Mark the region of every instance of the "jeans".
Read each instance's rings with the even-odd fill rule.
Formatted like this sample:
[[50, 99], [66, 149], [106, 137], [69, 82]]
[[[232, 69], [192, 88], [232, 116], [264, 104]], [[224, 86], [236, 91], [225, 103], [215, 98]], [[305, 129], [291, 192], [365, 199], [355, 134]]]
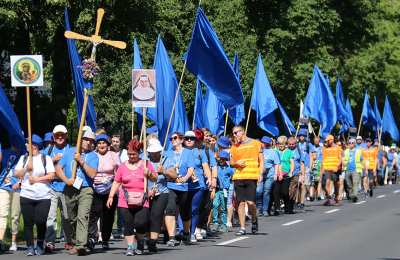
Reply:
[[203, 198], [203, 193], [207, 191], [205, 191], [200, 189], [192, 191], [189, 191], [189, 196], [193, 197], [192, 198], [192, 205], [191, 210], [192, 208], [191, 219], [191, 234], [194, 234], [198, 223], [199, 222], [200, 212], [200, 208]]
[[218, 217], [220, 216], [222, 224], [226, 226], [227, 222], [227, 216], [226, 199], [224, 195], [224, 191], [222, 190], [220, 190], [216, 192], [215, 195], [213, 202], [213, 209], [212, 213], [213, 217], [213, 224], [218, 224]]
[[262, 181], [257, 185], [256, 194], [256, 202], [257, 208], [260, 213], [264, 213], [268, 211], [268, 208], [270, 201], [271, 196], [272, 188], [274, 182], [274, 178], [273, 176], [269, 177], [265, 174], [264, 173]]

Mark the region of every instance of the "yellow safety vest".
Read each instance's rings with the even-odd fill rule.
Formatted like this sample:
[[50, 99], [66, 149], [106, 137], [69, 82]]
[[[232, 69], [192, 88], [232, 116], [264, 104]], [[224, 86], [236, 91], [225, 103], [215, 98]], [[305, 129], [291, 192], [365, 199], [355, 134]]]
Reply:
[[[356, 149], [355, 158], [356, 168], [356, 172], [358, 173], [362, 173], [363, 169], [363, 163], [361, 159], [362, 154], [362, 150], [360, 149]], [[344, 153], [344, 165], [343, 165], [345, 172], [347, 169], [347, 168], [350, 158], [350, 149], [346, 149]]]

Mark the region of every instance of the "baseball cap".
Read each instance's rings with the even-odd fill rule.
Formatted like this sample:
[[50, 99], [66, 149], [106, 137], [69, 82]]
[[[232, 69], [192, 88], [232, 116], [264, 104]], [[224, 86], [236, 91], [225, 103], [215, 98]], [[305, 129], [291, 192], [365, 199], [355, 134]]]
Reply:
[[230, 156], [228, 152], [223, 150], [223, 152], [222, 150], [219, 154], [219, 158], [225, 159], [228, 160], [230, 159]]
[[110, 139], [108, 135], [104, 134], [99, 134], [101, 135], [96, 136], [95, 140], [96, 142], [101, 141], [106, 141], [109, 145], [110, 143], [109, 139], [110, 141]]
[[262, 136], [261, 142], [265, 144], [271, 144], [272, 143], [272, 139], [270, 137], [266, 136], [264, 136], [263, 138]]
[[356, 140], [362, 140], [363, 139], [362, 136], [358, 136], [357, 135]]
[[51, 132], [49, 132], [44, 135], [44, 140], [42, 141], [46, 142], [50, 142], [53, 141], [53, 133]]
[[306, 138], [307, 134], [307, 129], [302, 128], [302, 129], [299, 130], [298, 136], [305, 136]]
[[93, 132], [93, 131], [90, 127], [90, 126], [85, 125], [82, 130], [84, 132], [89, 131]]
[[231, 144], [230, 140], [229, 138], [225, 136], [221, 136], [218, 140], [217, 143], [219, 147], [224, 148], [228, 148]]
[[390, 148], [391, 149], [396, 149], [397, 147], [395, 143], [393, 143]]
[[192, 131], [186, 131], [184, 137], [196, 137], [195, 133]]
[[68, 132], [65, 126], [60, 124], [61, 125], [56, 125], [53, 130], [53, 134], [59, 133], [63, 133], [64, 134], [68, 133]]
[[155, 125], [153, 126], [152, 126], [146, 129], [148, 135], [149, 134], [153, 134], [158, 132], [158, 129], [156, 125]]
[[348, 143], [355, 143], [356, 141], [356, 139], [354, 138], [350, 138], [348, 141]]
[[329, 134], [325, 139], [325, 141], [333, 141], [334, 140], [334, 136]]
[[[32, 144], [36, 145], [40, 147], [42, 146], [43, 140], [39, 135], [34, 134], [33, 133], [31, 138], [32, 140]], [[28, 137], [27, 140], [28, 142]]]
[[95, 140], [96, 138], [95, 134], [90, 130], [91, 131], [87, 130], [89, 131], [85, 131], [83, 136], [82, 138], [90, 139]]
[[148, 142], [147, 152], [153, 153], [154, 152], [160, 152], [164, 149], [163, 148], [159, 140], [157, 139], [150, 139]]

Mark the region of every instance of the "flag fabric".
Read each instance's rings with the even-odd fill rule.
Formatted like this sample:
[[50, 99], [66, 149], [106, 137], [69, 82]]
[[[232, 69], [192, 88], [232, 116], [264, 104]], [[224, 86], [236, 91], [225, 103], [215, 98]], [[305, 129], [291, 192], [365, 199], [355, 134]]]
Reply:
[[0, 125], [7, 131], [8, 135], [8, 139], [11, 145], [14, 145], [20, 152], [24, 152], [26, 150], [25, 143], [24, 134], [22, 130], [17, 116], [14, 111], [12, 106], [7, 97], [3, 89], [3, 86], [0, 82]]
[[276, 100], [279, 110], [281, 116], [285, 127], [285, 133], [290, 136], [296, 133], [296, 129], [283, 108], [278, 100]]
[[399, 141], [399, 131], [397, 126], [393, 115], [388, 97], [386, 95], [382, 121], [382, 133], [384, 133], [389, 134], [394, 141]]
[[382, 124], [382, 118], [380, 113], [379, 110], [376, 97], [375, 95], [374, 100], [374, 112], [376, 121], [376, 125], [378, 130], [381, 128]]
[[[68, 50], [70, 61], [71, 70], [73, 75], [74, 86], [74, 90], [76, 101], [77, 116], [78, 120], [78, 126], [80, 122], [84, 100], [84, 88], [89, 89], [93, 87], [93, 83], [85, 80], [83, 77], [81, 67], [81, 58], [78, 52], [76, 47], [75, 40], [67, 39]], [[86, 123], [94, 132], [96, 129], [96, 113], [94, 108], [94, 104], [92, 96], [89, 96], [86, 117]], [[71, 30], [67, 8], [65, 8], [64, 16], [65, 20], [65, 26], [67, 31]]]
[[326, 79], [318, 67], [315, 64], [313, 74], [304, 103], [304, 116], [315, 119], [321, 126], [320, 131], [320, 135], [325, 138], [330, 133], [332, 129], [335, 125], [337, 121], [336, 101], [328, 84]]
[[185, 56], [187, 69], [208, 86], [212, 88], [211, 89], [217, 97], [226, 108], [231, 108], [244, 102], [243, 95], [241, 90], [240, 83], [226, 54], [215, 32], [200, 6], [197, 11], [196, 18], [189, 47]]
[[369, 96], [367, 92], [366, 91], [363, 104], [363, 108], [361, 116], [362, 125], [370, 128], [375, 130], [376, 129], [376, 125], [377, 123], [375, 118], [375, 114], [374, 110], [370, 104], [369, 100]]
[[204, 111], [204, 97], [202, 88], [201, 83], [199, 79], [197, 79], [196, 88], [195, 100], [193, 118], [192, 129], [201, 128], [205, 127], [205, 124], [203, 119]]
[[337, 119], [340, 125], [339, 135], [340, 134], [342, 134], [348, 131], [349, 125], [347, 121], [347, 114], [342, 85], [340, 79], [338, 79], [336, 85], [336, 101], [337, 115]]
[[204, 111], [203, 118], [205, 126], [205, 127], [209, 129], [212, 134], [216, 135], [220, 135], [224, 130], [224, 114], [225, 110], [222, 103], [220, 101], [214, 94], [211, 90], [208, 86], [204, 97]]
[[345, 107], [346, 105], [346, 109], [347, 113], [346, 112], [347, 118], [347, 122], [348, 122], [350, 127], [356, 127], [354, 120], [353, 114], [350, 101], [348, 97], [347, 96]]
[[[237, 105], [234, 107], [228, 110], [229, 112], [229, 117], [233, 122], [235, 125], [239, 125], [245, 118], [245, 114], [244, 103]], [[235, 73], [238, 78], [238, 79], [240, 83], [240, 69], [239, 58], [237, 54], [237, 52], [234, 57], [234, 61], [233, 66]]]
[[[173, 105], [178, 85], [175, 73], [166, 49], [160, 36], [159, 35], [157, 43], [153, 67], [156, 72], [157, 91], [156, 96], [156, 107], [148, 109], [148, 114], [153, 117], [159, 131], [159, 140], [163, 143], [167, 137], [166, 133], [170, 117], [173, 110]], [[181, 93], [179, 93], [178, 96], [173, 117], [169, 131], [169, 135], [178, 131], [183, 133], [189, 129], [189, 125], [186, 112]]]
[[279, 136], [279, 131], [274, 114], [274, 112], [278, 107], [277, 102], [272, 90], [266, 73], [264, 67], [262, 60], [261, 54], [259, 54], [258, 58], [255, 78], [253, 86], [253, 90], [252, 95], [250, 106], [256, 113], [257, 123], [260, 128], [274, 136]]

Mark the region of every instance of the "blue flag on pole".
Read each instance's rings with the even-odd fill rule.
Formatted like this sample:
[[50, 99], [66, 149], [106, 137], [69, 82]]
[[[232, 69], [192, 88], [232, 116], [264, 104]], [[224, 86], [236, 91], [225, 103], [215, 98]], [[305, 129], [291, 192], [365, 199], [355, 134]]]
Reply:
[[379, 130], [381, 128], [382, 124], [382, 118], [380, 113], [379, 110], [376, 97], [375, 95], [374, 100], [374, 111], [375, 117], [377, 124], [377, 130]]
[[[81, 66], [81, 58], [78, 52], [75, 44], [75, 40], [67, 39], [68, 50], [70, 61], [71, 70], [73, 75], [74, 87], [74, 91], [76, 99], [76, 107], [77, 111], [78, 125], [80, 124], [80, 119], [82, 112], [83, 105], [84, 99], [84, 90], [85, 88], [89, 89], [93, 87], [92, 83], [85, 80], [83, 77], [81, 68], [78, 66]], [[90, 126], [94, 132], [96, 129], [96, 114], [95, 110], [92, 96], [89, 96], [86, 117], [86, 124]], [[68, 14], [67, 8], [65, 8], [65, 22], [66, 30], [69, 31], [71, 30]]]
[[[159, 140], [163, 143], [166, 137], [167, 139], [166, 133], [173, 106], [178, 84], [175, 73], [166, 49], [160, 36], [159, 35], [157, 42], [156, 50], [153, 67], [156, 71], [157, 92], [156, 101], [156, 108], [149, 108], [148, 111], [149, 116], [155, 114], [155, 122], [159, 131]], [[186, 112], [181, 93], [179, 93], [175, 108], [174, 114], [169, 132], [169, 135], [177, 131], [183, 133], [189, 129], [189, 125]]]
[[220, 133], [224, 131], [224, 113], [225, 111], [223, 105], [220, 101], [214, 94], [211, 90], [211, 89], [207, 87], [206, 93], [204, 97], [204, 111], [203, 118], [205, 125], [205, 127], [209, 129], [211, 133], [217, 135], [222, 134]]
[[320, 135], [325, 138], [330, 133], [332, 129], [335, 125], [337, 121], [336, 102], [331, 90], [328, 84], [326, 79], [318, 67], [315, 64], [313, 74], [304, 103], [304, 116], [312, 118], [319, 122], [321, 126], [320, 131]]
[[347, 114], [346, 112], [347, 118], [347, 122], [348, 122], [350, 127], [356, 127], [355, 124], [352, 110], [350, 101], [348, 97], [347, 96], [346, 103], [346, 108]]
[[397, 142], [398, 140], [399, 142], [399, 131], [397, 126], [393, 115], [388, 97], [386, 96], [385, 100], [385, 104], [383, 113], [382, 122], [382, 132], [390, 135], [393, 140]]
[[375, 114], [374, 110], [370, 104], [369, 100], [369, 96], [366, 90], [363, 104], [363, 108], [361, 116], [362, 120], [362, 125], [363, 125], [372, 129], [376, 129], [376, 125], [377, 123], [375, 118]]
[[259, 54], [258, 57], [256, 72], [253, 88], [252, 96], [250, 105], [251, 109], [255, 110], [257, 119], [257, 123], [260, 128], [274, 136], [279, 135], [279, 131], [274, 114], [274, 112], [278, 107], [278, 105], [269, 82], [268, 78], [263, 65], [261, 54]]
[[195, 100], [193, 118], [193, 122], [192, 127], [193, 129], [206, 127], [203, 119], [204, 111], [204, 97], [202, 88], [201, 83], [199, 79], [197, 79], [196, 88]]
[[24, 135], [19, 122], [18, 118], [15, 113], [12, 106], [9, 101], [3, 89], [3, 85], [0, 83], [0, 123], [3, 128], [7, 131], [10, 144], [15, 146], [20, 152], [24, 152], [26, 150], [25, 143]]
[[344, 96], [342, 86], [340, 79], [338, 79], [336, 85], [336, 98], [337, 116], [338, 122], [341, 124], [339, 133], [341, 134], [346, 133], [349, 127], [349, 124], [347, 120], [347, 114]]
[[186, 56], [186, 67], [191, 72], [209, 87], [226, 108], [231, 108], [237, 105], [244, 103], [243, 95], [241, 90], [240, 83], [224, 50], [215, 32], [200, 6], [197, 11], [196, 18], [191, 39]]
[[[244, 105], [243, 103], [241, 104], [236, 106], [230, 109], [229, 110], [229, 117], [233, 122], [235, 125], [239, 125], [245, 118], [245, 112]], [[237, 54], [237, 52], [234, 57], [234, 61], [233, 66], [235, 73], [238, 78], [238, 79], [240, 83], [240, 69], [239, 58]]]
[[283, 108], [278, 100], [276, 100], [279, 110], [281, 116], [285, 127], [285, 133], [290, 136], [296, 133], [296, 129]]

